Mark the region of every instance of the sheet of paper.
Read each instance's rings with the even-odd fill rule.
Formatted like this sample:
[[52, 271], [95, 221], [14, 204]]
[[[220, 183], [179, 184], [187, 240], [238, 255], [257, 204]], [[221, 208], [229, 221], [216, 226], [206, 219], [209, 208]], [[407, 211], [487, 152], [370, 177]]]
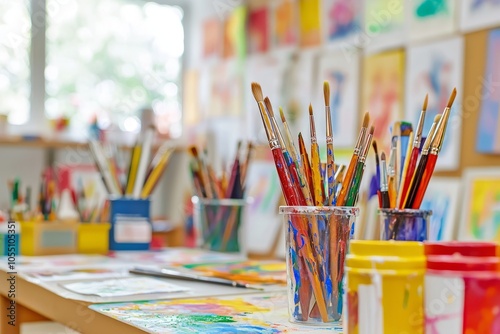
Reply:
[[149, 294], [156, 293], [170, 293], [183, 291], [187, 291], [188, 289], [177, 285], [171, 284], [159, 279], [144, 277], [133, 278], [113, 279], [98, 281], [88, 281], [63, 284], [63, 286], [67, 289], [80, 294], [89, 295], [96, 295], [102, 297], [124, 296], [131, 295]]

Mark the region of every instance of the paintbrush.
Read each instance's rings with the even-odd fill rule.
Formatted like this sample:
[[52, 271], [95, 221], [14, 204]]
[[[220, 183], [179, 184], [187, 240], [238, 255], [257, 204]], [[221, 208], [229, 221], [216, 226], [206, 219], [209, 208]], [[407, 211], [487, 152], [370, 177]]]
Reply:
[[208, 173], [205, 171], [205, 167], [196, 147], [192, 146], [190, 149], [190, 151], [196, 162], [198, 167], [198, 171], [200, 179], [201, 184], [205, 194], [206, 194], [206, 198], [211, 199], [214, 197], [211, 189], [208, 177]]
[[420, 152], [420, 148], [421, 144], [422, 136], [428, 102], [428, 95], [426, 95], [424, 101], [418, 123], [416, 133], [414, 138], [412, 151], [409, 159], [408, 168], [406, 172], [406, 176], [403, 180], [401, 195], [401, 200], [399, 208], [404, 208], [404, 199], [406, 198], [411, 181], [414, 174]]
[[365, 167], [365, 161], [372, 143], [374, 128], [375, 127], [371, 126], [361, 153], [358, 160], [351, 187], [349, 190], [345, 206], [354, 206], [356, 203], [363, 174]]
[[422, 176], [421, 181], [418, 185], [418, 189], [414, 199], [411, 203], [411, 207], [414, 209], [419, 209], [422, 202], [428, 185], [432, 176], [437, 160], [438, 155], [442, 147], [452, 106], [457, 93], [456, 88], [454, 88], [451, 94], [447, 105], [438, 124], [435, 132], [432, 139], [430, 151], [424, 172]]
[[[376, 180], [377, 188], [379, 187], [380, 183], [380, 164], [378, 150], [377, 141], [375, 140], [373, 140], [372, 144], [374, 151], [375, 155], [375, 159], [376, 165], [375, 163], [376, 171]], [[377, 194], [379, 202], [379, 207], [381, 204], [381, 202], [380, 189], [377, 189]]]
[[387, 169], [388, 177], [388, 189], [390, 201], [390, 207], [395, 208], [397, 200], [396, 174], [397, 144], [397, 138], [393, 137], [391, 141], [391, 148], [389, 157], [389, 161]]
[[330, 88], [329, 84], [326, 80], [323, 87], [324, 93], [325, 110], [326, 122], [326, 138], [327, 160], [327, 178], [328, 182], [327, 205], [333, 205], [334, 200], [335, 186], [335, 168], [334, 170], [335, 162], [334, 154], [333, 135], [333, 131], [331, 114], [330, 105]]
[[398, 192], [403, 182], [402, 178], [403, 169], [406, 162], [406, 158], [409, 153], [408, 146], [411, 148], [412, 142], [408, 140], [410, 135], [413, 131], [412, 123], [408, 122], [400, 122], [400, 135], [399, 140], [400, 156], [400, 160], [398, 161], [398, 165], [400, 173], [400, 177], [398, 185]]
[[163, 278], [169, 278], [173, 279], [193, 281], [216, 284], [230, 286], [240, 288], [248, 288], [260, 290], [263, 290], [263, 288], [248, 284], [221, 278], [209, 276], [198, 275], [190, 273], [177, 271], [172, 269], [158, 269], [144, 268], [137, 267], [128, 271], [133, 274], [151, 276]]
[[252, 156], [253, 151], [254, 147], [252, 142], [249, 142], [247, 145], [246, 159], [242, 167], [241, 174], [241, 180], [243, 188], [245, 189], [246, 183], [246, 178], [248, 171], [248, 170]]
[[319, 150], [319, 146], [317, 142], [315, 124], [313, 111], [311, 103], [309, 107], [310, 134], [311, 144], [311, 165], [312, 183], [313, 181], [312, 190], [314, 192], [315, 204], [317, 206], [323, 206], [324, 202], [323, 196], [324, 190], [322, 190], [323, 186], [321, 179], [321, 164]]
[[432, 140], [432, 138], [437, 128], [437, 126], [440, 121], [442, 115], [438, 113], [435, 117], [427, 136], [426, 140], [422, 149], [422, 153], [417, 167], [411, 180], [405, 200], [403, 202], [402, 207], [407, 209], [411, 208], [411, 206], [417, 192], [419, 183], [421, 182], [421, 178], [425, 169], [428, 157], [428, 154]]
[[384, 152], [382, 152], [381, 157], [381, 179], [380, 184], [381, 202], [380, 207], [383, 208], [390, 208], [390, 202], [388, 190], [388, 182], [387, 171], [386, 156]]
[[298, 173], [299, 181], [302, 192], [307, 205], [312, 207], [314, 204], [313, 197], [312, 197], [308, 182], [306, 179], [306, 174], [303, 163], [301, 157], [297, 153], [288, 124], [284, 115], [282, 108], [280, 108], [280, 116], [283, 124], [285, 136], [285, 140], [287, 144], [288, 149], [292, 159], [295, 163]]
[[[396, 208], [402, 208], [403, 194], [403, 186], [401, 185], [398, 192], [396, 204]], [[401, 177], [402, 181], [406, 179], [406, 175], [408, 172], [409, 159], [405, 159], [402, 176]], [[410, 152], [412, 147], [413, 135], [414, 137], [413, 132], [410, 132], [410, 134], [408, 138], [407, 147], [407, 151]]]
[[[396, 121], [393, 126], [392, 130], [391, 143], [395, 149], [394, 156], [394, 160], [389, 161], [394, 164], [392, 166], [394, 169], [394, 182], [395, 184], [394, 205], [390, 207], [394, 208], [396, 204], [397, 193], [399, 188], [401, 172], [400, 168], [401, 160], [401, 144], [400, 140], [401, 136], [401, 122]], [[391, 199], [391, 204], [393, 204], [392, 201]]]
[[336, 206], [341, 206], [345, 205], [345, 202], [348, 192], [358, 160], [359, 154], [365, 141], [365, 138], [368, 127], [370, 117], [368, 111], [364, 116], [362, 125], [353, 154], [350, 161], [346, 174], [342, 183], [342, 186], [338, 197], [336, 201]]
[[277, 122], [275, 118], [271, 103], [268, 97], [264, 98], [264, 103], [268, 113], [273, 129], [277, 136], [281, 149], [292, 179], [292, 183], [299, 197], [300, 205], [307, 205], [304, 196], [300, 187], [300, 180], [296, 166], [288, 151], [284, 140], [280, 130]]
[[304, 167], [304, 173], [305, 171], [304, 177], [308, 184], [308, 187], [310, 190], [311, 199], [313, 204], [311, 205], [314, 205], [315, 201], [315, 193], [313, 190], [314, 183], [313, 185], [312, 177], [311, 166], [309, 158], [305, 145], [302, 134], [299, 132], [298, 137], [300, 156], [301, 154], [301, 161]]

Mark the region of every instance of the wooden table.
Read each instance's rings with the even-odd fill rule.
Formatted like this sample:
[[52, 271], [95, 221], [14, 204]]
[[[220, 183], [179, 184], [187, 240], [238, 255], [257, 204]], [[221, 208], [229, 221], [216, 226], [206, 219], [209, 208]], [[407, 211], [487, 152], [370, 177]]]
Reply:
[[130, 326], [119, 321], [96, 312], [88, 308], [88, 303], [63, 298], [52, 292], [36, 284], [30, 282], [16, 275], [15, 303], [16, 301], [15, 326], [8, 325], [8, 310], [7, 309], [11, 301], [7, 298], [9, 291], [10, 284], [7, 280], [10, 276], [4, 271], [0, 269], [0, 292], [1, 296], [0, 305], [0, 333], [5, 334], [20, 334], [20, 324], [26, 322], [51, 320], [62, 324], [83, 334], [104, 333], [136, 334], [145, 332], [137, 328]]

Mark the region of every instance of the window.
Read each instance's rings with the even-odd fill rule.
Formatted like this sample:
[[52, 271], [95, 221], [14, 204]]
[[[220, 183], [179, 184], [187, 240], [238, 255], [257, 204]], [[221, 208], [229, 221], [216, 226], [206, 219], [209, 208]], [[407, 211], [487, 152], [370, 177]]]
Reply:
[[7, 115], [9, 123], [14, 124], [23, 124], [27, 122], [29, 117], [30, 77], [30, 69], [29, 56], [31, 36], [31, 23], [29, 11], [29, 0], [0, 0], [0, 37], [0, 77], [0, 114]]
[[[43, 108], [33, 108], [33, 112], [42, 112], [47, 119], [69, 118], [73, 130], [85, 129], [92, 120], [97, 119], [100, 125], [112, 129], [134, 132], [140, 128], [140, 109], [149, 108], [154, 111], [159, 131], [167, 137], [180, 137], [182, 125], [180, 100], [181, 67], [184, 50], [183, 12], [180, 7], [161, 4], [155, 1], [129, 0], [45, 0], [46, 32], [44, 41], [46, 52], [44, 76], [45, 80], [45, 102]], [[0, 69], [0, 108], [16, 110], [16, 117], [9, 116], [12, 123], [20, 124], [27, 121], [29, 114], [29, 38], [25, 38], [23, 57], [4, 57], [5, 52], [0, 46], [0, 64], [3, 68], [6, 62], [20, 62], [25, 59], [23, 70], [19, 70], [15, 63], [7, 63], [18, 72], [10, 74], [17, 80], [10, 90], [5, 90], [5, 75]], [[24, 1], [0, 0], [1, 5], [14, 13], [0, 20], [18, 22], [23, 12], [24, 19], [30, 22], [26, 4], [18, 5]], [[5, 26], [14, 29], [19, 26], [8, 22]], [[4, 101], [4, 94], [12, 97]], [[44, 89], [33, 85], [33, 90]]]

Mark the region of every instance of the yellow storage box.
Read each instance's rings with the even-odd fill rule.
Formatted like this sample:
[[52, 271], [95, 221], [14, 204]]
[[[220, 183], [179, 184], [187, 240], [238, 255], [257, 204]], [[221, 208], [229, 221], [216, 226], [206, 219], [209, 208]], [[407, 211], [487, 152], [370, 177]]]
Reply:
[[78, 253], [87, 254], [107, 254], [109, 247], [109, 235], [110, 223], [80, 223], [78, 227], [78, 239], [77, 241]]
[[46, 255], [66, 254], [77, 253], [77, 236], [79, 223], [75, 222], [20, 222], [21, 230], [20, 251], [21, 255], [31, 256]]

